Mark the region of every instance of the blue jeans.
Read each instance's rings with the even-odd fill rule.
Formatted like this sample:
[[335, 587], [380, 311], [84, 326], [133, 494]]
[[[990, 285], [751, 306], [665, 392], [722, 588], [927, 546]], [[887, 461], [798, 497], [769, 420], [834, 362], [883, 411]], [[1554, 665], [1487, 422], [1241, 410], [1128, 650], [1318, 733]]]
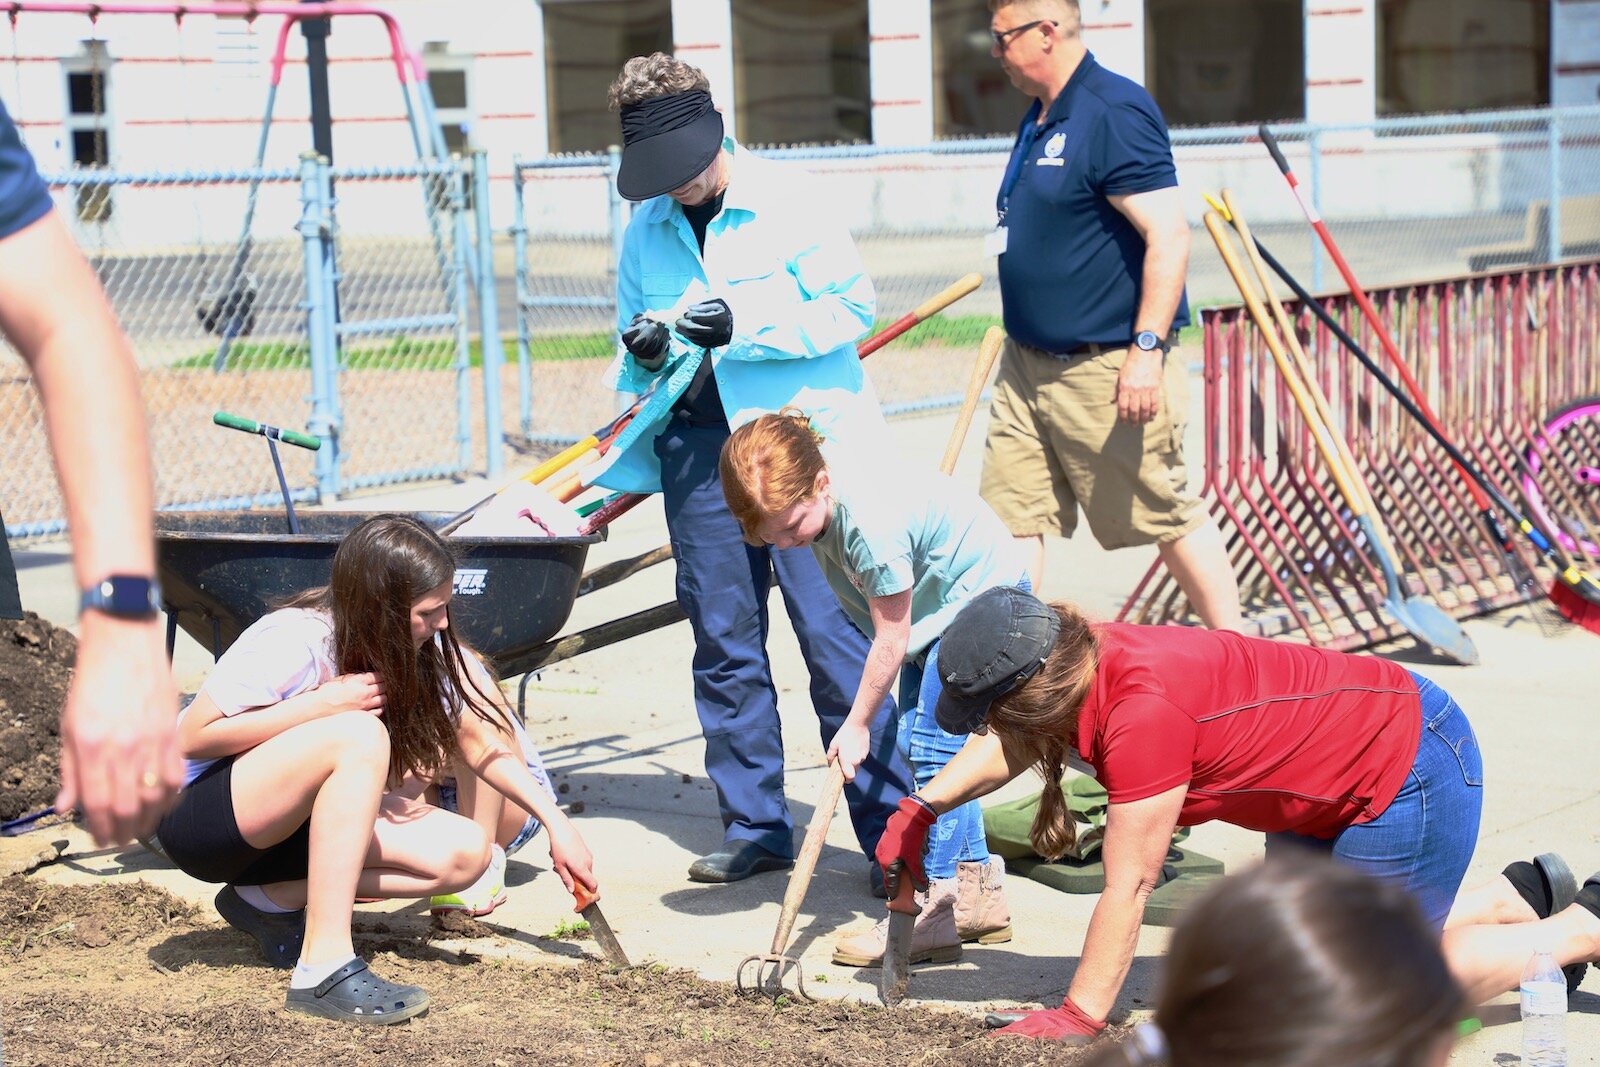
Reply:
[[1268, 858], [1284, 846], [1307, 846], [1378, 878], [1402, 885], [1418, 899], [1428, 920], [1440, 929], [1453, 903], [1475, 849], [1481, 817], [1483, 769], [1481, 752], [1466, 715], [1447, 692], [1427, 679], [1414, 673], [1421, 700], [1422, 730], [1416, 759], [1399, 794], [1378, 818], [1346, 828], [1333, 838], [1324, 841], [1287, 832], [1267, 835]]
[[[768, 599], [774, 572], [810, 674], [810, 696], [817, 715], [824, 750], [847, 717], [861, 679], [869, 642], [846, 616], [809, 548], [782, 550], [747, 545], [723, 497], [718, 469], [719, 450], [730, 435], [727, 426], [696, 426], [674, 416], [653, 442], [661, 467], [666, 518], [677, 568], [677, 600], [688, 615], [695, 637], [693, 672], [695, 700], [706, 746], [706, 770], [716, 788], [727, 841], [751, 841], [783, 857], [794, 855], [793, 826], [783, 791], [784, 753], [776, 696], [765, 646], [768, 632]], [[910, 774], [896, 750], [894, 703], [886, 699], [876, 718], [870, 754], [844, 793], [862, 852], [871, 857], [887, 820], [911, 787]]]
[[[899, 688], [900, 720], [898, 730], [898, 747], [911, 765], [917, 789], [924, 788], [968, 740], [970, 735], [952, 735], [940, 729], [935, 718], [935, 706], [943, 688], [936, 664], [941, 641], [935, 640], [923, 656], [923, 662], [907, 661], [901, 669]], [[931, 879], [955, 878], [958, 862], [988, 862], [989, 856], [981, 806], [975, 799], [941, 815], [930, 830], [924, 860], [926, 875]]]

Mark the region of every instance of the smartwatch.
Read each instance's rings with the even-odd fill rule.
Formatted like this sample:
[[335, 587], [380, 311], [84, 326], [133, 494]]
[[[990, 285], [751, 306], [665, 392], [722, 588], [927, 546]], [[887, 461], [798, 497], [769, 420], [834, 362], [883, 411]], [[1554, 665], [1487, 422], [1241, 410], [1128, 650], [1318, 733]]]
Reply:
[[153, 577], [122, 575], [110, 575], [81, 592], [80, 611], [95, 610], [114, 617], [130, 619], [150, 619], [157, 616], [161, 605], [161, 592], [159, 582]]
[[1164, 355], [1169, 353], [1171, 346], [1169, 342], [1152, 331], [1145, 330], [1137, 333], [1134, 339], [1134, 346], [1142, 351], [1148, 352], [1159, 351]]

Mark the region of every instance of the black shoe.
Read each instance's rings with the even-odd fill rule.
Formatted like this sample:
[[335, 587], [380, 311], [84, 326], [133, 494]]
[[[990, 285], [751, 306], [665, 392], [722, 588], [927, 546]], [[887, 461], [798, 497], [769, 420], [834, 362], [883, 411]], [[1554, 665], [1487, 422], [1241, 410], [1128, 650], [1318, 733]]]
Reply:
[[231, 884], [226, 886], [215, 896], [214, 904], [221, 917], [232, 927], [248, 934], [256, 940], [268, 962], [274, 967], [285, 969], [293, 968], [299, 959], [305, 931], [306, 913], [304, 909], [287, 913], [271, 913], [258, 910], [243, 900]]
[[868, 879], [870, 892], [873, 897], [880, 899], [887, 899], [887, 892], [883, 870], [881, 866], [876, 860], [872, 860], [869, 865]]
[[689, 867], [688, 874], [691, 881], [707, 883], [729, 883], [739, 881], [762, 872], [790, 869], [794, 861], [771, 852], [752, 841], [728, 841], [723, 849], [698, 859]]

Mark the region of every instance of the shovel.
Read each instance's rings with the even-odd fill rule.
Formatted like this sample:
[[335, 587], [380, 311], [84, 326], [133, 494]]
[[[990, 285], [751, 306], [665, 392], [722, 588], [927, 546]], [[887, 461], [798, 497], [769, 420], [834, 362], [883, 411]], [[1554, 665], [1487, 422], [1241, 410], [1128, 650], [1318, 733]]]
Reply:
[[1271, 286], [1264, 283], [1266, 269], [1255, 249], [1248, 227], [1235, 208], [1229, 193], [1223, 192], [1224, 208], [1250, 254], [1282, 330], [1281, 338], [1222, 226], [1222, 217], [1215, 211], [1206, 214], [1205, 223], [1276, 363], [1358, 528], [1362, 531], [1385, 579], [1385, 612], [1417, 640], [1451, 661], [1471, 666], [1481, 661], [1474, 644], [1458, 623], [1437, 606], [1420, 596], [1406, 596], [1401, 586], [1389, 538], [1372, 519], [1372, 502], [1346, 441], [1333, 427], [1329, 408], [1310, 371], [1309, 362]]

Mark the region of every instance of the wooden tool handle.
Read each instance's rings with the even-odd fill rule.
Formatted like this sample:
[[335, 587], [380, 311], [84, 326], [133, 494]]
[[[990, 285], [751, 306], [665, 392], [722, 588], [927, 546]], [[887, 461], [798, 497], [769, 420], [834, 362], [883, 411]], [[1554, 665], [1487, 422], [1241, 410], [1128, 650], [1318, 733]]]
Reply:
[[836, 760], [831, 766], [816, 808], [808, 825], [805, 838], [788, 883], [772, 944], [772, 954], [777, 955], [782, 953], [787, 944], [801, 904], [804, 898], [826, 837], [831, 820], [839, 803], [844, 783], [842, 767]]
[[1005, 337], [1004, 330], [998, 326], [991, 326], [984, 335], [957, 421], [939, 469], [947, 475], [953, 471], [984, 386], [1000, 353]]

